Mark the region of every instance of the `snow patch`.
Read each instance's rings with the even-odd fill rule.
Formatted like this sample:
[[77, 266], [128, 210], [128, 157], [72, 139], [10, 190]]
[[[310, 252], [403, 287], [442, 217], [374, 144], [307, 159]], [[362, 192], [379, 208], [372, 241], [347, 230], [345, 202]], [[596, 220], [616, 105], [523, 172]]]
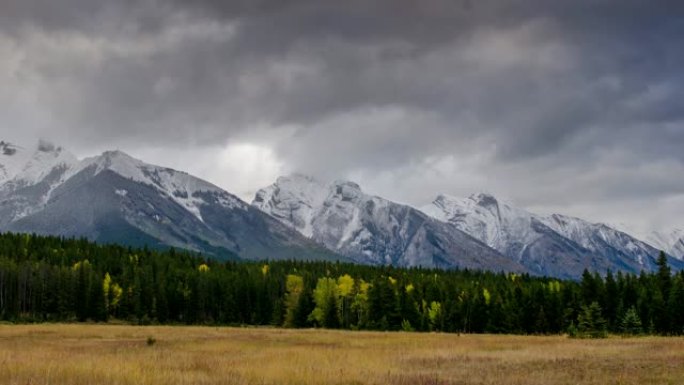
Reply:
[[303, 235], [309, 238], [314, 237], [314, 220], [330, 193], [330, 187], [311, 177], [299, 174], [295, 174], [290, 176], [278, 178], [275, 184], [261, 190], [257, 194], [252, 205], [263, 211], [288, 221], [293, 227]]
[[78, 161], [75, 156], [61, 148], [41, 141], [33, 152], [17, 146], [4, 142], [0, 142], [0, 184], [8, 183], [8, 188], [14, 189], [37, 184], [48, 176], [57, 168], [59, 168], [64, 171], [74, 166]]
[[358, 210], [352, 208], [352, 217], [345, 227], [337, 245], [338, 249], [342, 247], [349, 242], [354, 240], [355, 235], [361, 230], [362, 226]]

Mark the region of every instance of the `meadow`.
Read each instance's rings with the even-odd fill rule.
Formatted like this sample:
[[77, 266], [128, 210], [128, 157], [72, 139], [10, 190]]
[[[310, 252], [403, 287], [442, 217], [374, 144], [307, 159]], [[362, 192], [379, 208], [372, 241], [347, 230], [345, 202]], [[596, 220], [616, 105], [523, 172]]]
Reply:
[[0, 384], [37, 384], [84, 385], [113, 384], [125, 385], [160, 384], [341, 384], [394, 384], [398, 385], [479, 384], [681, 384], [684, 377], [684, 338], [647, 337], [626, 339], [617, 337], [601, 340], [580, 340], [559, 336], [537, 337], [522, 336], [363, 332], [253, 328], [236, 328], [65, 324], [43, 324], [39, 325], [0, 325]]

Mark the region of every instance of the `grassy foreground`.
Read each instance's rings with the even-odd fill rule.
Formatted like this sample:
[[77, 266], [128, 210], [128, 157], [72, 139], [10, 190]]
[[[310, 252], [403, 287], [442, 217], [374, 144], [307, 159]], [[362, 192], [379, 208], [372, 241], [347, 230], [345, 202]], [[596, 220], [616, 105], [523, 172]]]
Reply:
[[[349, 332], [303, 330], [214, 328], [202, 327], [145, 327], [102, 325], [1, 325], [0, 330], [0, 384], [89, 384], [365, 384], [546, 384], [680, 384], [684, 376], [684, 339], [650, 337], [634, 339], [613, 338], [599, 341], [575, 340], [559, 337], [541, 337]], [[148, 337], [156, 338], [156, 343], [148, 345]]]

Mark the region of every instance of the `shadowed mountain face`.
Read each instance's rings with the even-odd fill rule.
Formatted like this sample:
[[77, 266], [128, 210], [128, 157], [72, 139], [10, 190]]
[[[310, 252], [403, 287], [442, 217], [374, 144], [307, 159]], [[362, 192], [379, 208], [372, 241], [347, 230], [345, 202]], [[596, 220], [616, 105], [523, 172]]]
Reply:
[[211, 184], [181, 172], [146, 164], [120, 152], [107, 152], [100, 156], [79, 161], [72, 156], [52, 155], [45, 161], [45, 153], [57, 150], [47, 147], [28, 154], [14, 153], [25, 158], [24, 165], [33, 163], [33, 167], [7, 167], [6, 179], [0, 187], [0, 231], [30, 232], [68, 236], [83, 236], [96, 241], [156, 247], [175, 247], [197, 251], [225, 259], [282, 259], [287, 258], [336, 260], [340, 257], [230, 194]]
[[470, 268], [522, 272], [527, 270], [517, 262], [507, 258], [479, 241], [448, 224], [437, 221], [411, 207], [391, 202], [382, 198], [366, 195], [356, 183], [340, 181], [330, 184], [324, 184], [305, 176], [280, 177], [275, 184], [259, 191], [256, 196], [253, 205], [306, 236], [359, 263], [380, 264], [409, 267]]

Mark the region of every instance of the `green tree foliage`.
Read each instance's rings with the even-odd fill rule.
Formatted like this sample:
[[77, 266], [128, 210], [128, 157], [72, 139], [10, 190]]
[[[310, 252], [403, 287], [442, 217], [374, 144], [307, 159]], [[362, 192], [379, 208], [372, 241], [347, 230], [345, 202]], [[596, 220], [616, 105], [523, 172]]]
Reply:
[[428, 313], [428, 317], [430, 325], [430, 331], [438, 331], [442, 329], [442, 323], [443, 319], [442, 314], [442, 304], [436, 301], [432, 301], [427, 309]]
[[352, 307], [354, 296], [354, 291], [356, 284], [354, 279], [348, 274], [344, 274], [337, 279], [337, 290], [338, 298], [337, 300], [340, 324], [340, 327], [347, 329], [351, 327], [354, 321], [353, 316]]
[[595, 301], [590, 304], [583, 306], [577, 320], [577, 329], [579, 337], [598, 338], [602, 338], [607, 336], [607, 324], [602, 315], [602, 310], [598, 302]]
[[641, 320], [637, 312], [635, 307], [630, 307], [625, 313], [621, 321], [621, 330], [623, 334], [630, 335], [637, 335], [643, 332]]
[[338, 310], [339, 294], [339, 290], [335, 278], [319, 278], [313, 293], [314, 302], [316, 306], [310, 316], [310, 320], [315, 322], [318, 326], [328, 328], [338, 328], [339, 326]]
[[632, 275], [606, 272], [605, 276], [585, 272], [580, 281], [566, 281], [522, 275], [462, 270], [403, 269], [323, 262], [278, 261], [262, 262], [218, 262], [196, 254], [174, 250], [137, 249], [112, 245], [97, 245], [82, 239], [67, 239], [30, 235], [0, 234], [0, 320], [15, 322], [59, 322], [120, 320], [139, 324], [154, 323], [228, 325], [279, 325], [296, 328], [313, 326], [350, 329], [401, 330], [484, 333], [556, 334], [575, 329], [578, 334], [630, 333], [641, 328], [644, 332], [671, 335], [684, 335], [684, 273], [671, 271], [665, 258], [660, 258], [658, 271], [653, 274]]
[[299, 327], [303, 326], [298, 322], [299, 316], [300, 298], [304, 290], [304, 282], [302, 277], [294, 274], [288, 274], [286, 278], [286, 287], [285, 304], [286, 314], [284, 324], [285, 327]]

